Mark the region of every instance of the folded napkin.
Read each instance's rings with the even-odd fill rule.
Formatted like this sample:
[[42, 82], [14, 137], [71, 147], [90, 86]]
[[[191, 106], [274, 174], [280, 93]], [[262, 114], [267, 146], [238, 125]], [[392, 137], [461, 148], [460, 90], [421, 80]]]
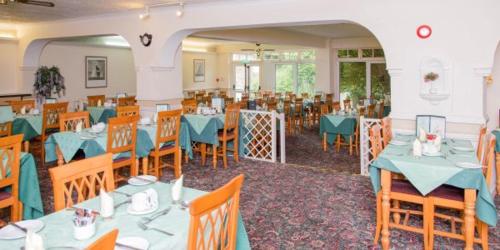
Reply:
[[105, 190], [101, 188], [100, 191], [100, 207], [101, 205], [100, 212], [101, 216], [105, 218], [110, 217], [114, 214], [114, 201], [112, 196], [108, 194]]
[[36, 233], [31, 230], [28, 229], [25, 241], [25, 245], [24, 249], [27, 250], [44, 250], [43, 241], [42, 237]]
[[26, 115], [26, 106], [23, 106], [20, 111], [20, 113], [24, 115], [25, 113]]
[[422, 146], [421, 142], [417, 139], [416, 139], [413, 144], [413, 155], [416, 156], [422, 156]]
[[442, 139], [440, 135], [437, 135], [435, 141], [434, 139], [434, 144], [436, 147], [438, 151], [442, 151], [441, 150]]
[[421, 142], [425, 142], [427, 139], [427, 134], [424, 129], [420, 128], [419, 129], [419, 139]]
[[175, 201], [180, 201], [181, 199], [182, 193], [183, 179], [183, 175], [181, 175], [181, 177], [175, 181], [173, 185], [171, 190], [172, 200]]
[[106, 124], [102, 122], [98, 123], [92, 126], [92, 131], [96, 132], [100, 132], [104, 130], [106, 126]]
[[76, 126], [75, 130], [78, 134], [79, 133], [83, 130], [83, 122], [81, 121], [79, 121]]

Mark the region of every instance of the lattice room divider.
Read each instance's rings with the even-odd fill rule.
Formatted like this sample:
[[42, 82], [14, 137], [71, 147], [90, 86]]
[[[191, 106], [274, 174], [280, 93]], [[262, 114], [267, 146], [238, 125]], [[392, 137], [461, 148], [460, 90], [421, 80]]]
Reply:
[[369, 167], [373, 160], [373, 155], [369, 140], [369, 129], [373, 126], [377, 124], [381, 125], [381, 119], [370, 119], [362, 117], [360, 119], [360, 147], [360, 167], [361, 167], [360, 171], [361, 175], [369, 176]]
[[270, 112], [265, 111], [241, 110], [240, 118], [242, 119], [242, 124], [243, 128], [240, 130], [243, 135], [240, 140], [244, 148], [244, 157], [251, 159], [272, 162], [276, 162], [278, 157], [278, 134], [279, 132], [280, 145], [279, 143], [280, 151], [279, 157], [281, 163], [285, 163], [286, 159], [285, 150], [285, 120], [283, 114], [279, 114], [274, 111]]

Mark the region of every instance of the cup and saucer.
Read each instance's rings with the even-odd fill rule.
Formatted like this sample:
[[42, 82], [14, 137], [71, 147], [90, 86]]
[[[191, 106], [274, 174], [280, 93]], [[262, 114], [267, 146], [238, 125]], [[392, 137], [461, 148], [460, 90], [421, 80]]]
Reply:
[[132, 215], [142, 215], [151, 213], [156, 211], [159, 207], [158, 196], [157, 192], [153, 189], [148, 189], [144, 191], [134, 194], [131, 199], [131, 203], [128, 205], [127, 212]]

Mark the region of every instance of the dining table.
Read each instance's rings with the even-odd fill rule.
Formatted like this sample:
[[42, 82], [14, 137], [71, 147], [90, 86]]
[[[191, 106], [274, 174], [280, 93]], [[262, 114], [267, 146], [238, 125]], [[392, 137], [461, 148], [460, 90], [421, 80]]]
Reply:
[[12, 125], [12, 134], [24, 134], [23, 141], [29, 141], [36, 137], [41, 135], [42, 131], [42, 125], [43, 119], [41, 114], [17, 114], [14, 118]]
[[[157, 182], [143, 186], [138, 186], [126, 185], [117, 189], [121, 193], [113, 192], [110, 193], [114, 200], [115, 204], [125, 202], [128, 198], [122, 193], [133, 194], [138, 193], [150, 188], [154, 189], [158, 194], [159, 205], [157, 210], [150, 214], [140, 215], [133, 215], [128, 213], [127, 209], [130, 204], [126, 204], [116, 208], [112, 217], [108, 218], [97, 217], [96, 222], [96, 233], [91, 238], [83, 240], [76, 240], [73, 235], [73, 219], [75, 211], [71, 209], [63, 209], [39, 218], [43, 223], [44, 227], [36, 233], [42, 237], [44, 246], [47, 249], [55, 248], [78, 249], [83, 249], [107, 233], [114, 229], [119, 229], [118, 239], [126, 237], [140, 237], [149, 241], [149, 250], [180, 249], [187, 249], [188, 237], [190, 221], [190, 216], [189, 209], [185, 209], [180, 205], [176, 205], [172, 204], [171, 189], [173, 184], [169, 184], [157, 181]], [[251, 249], [248, 237], [241, 215], [238, 215], [236, 242], [236, 249], [243, 250]], [[169, 235], [153, 230], [143, 230], [138, 224], [143, 218], [150, 217], [158, 211], [163, 211], [170, 208], [169, 212], [164, 215], [160, 216], [148, 223], [148, 227], [153, 228], [157, 228], [168, 232], [174, 235]], [[19, 249], [25, 245], [25, 238], [11, 240], [0, 240], [0, 246], [4, 249]], [[191, 201], [207, 193], [207, 192], [195, 189], [184, 187], [182, 200], [187, 201]], [[77, 204], [73, 207], [91, 209], [95, 211], [100, 211], [100, 198], [96, 197]]]
[[[394, 144], [390, 143], [373, 162], [369, 169], [371, 181], [376, 195], [382, 189], [382, 203], [389, 204], [389, 197], [391, 177], [391, 173], [401, 174], [424, 196], [444, 184], [453, 186], [464, 190], [465, 206], [467, 210], [465, 214], [466, 249], [472, 249], [472, 243], [474, 227], [474, 216], [483, 222], [494, 227], [497, 222], [497, 214], [495, 204], [484, 177], [480, 163], [475, 154], [472, 143], [468, 140], [450, 139], [444, 139], [441, 148], [441, 153], [434, 156], [414, 156], [412, 147], [415, 136], [396, 135], [392, 141], [407, 142]], [[382, 242], [388, 242], [388, 210], [387, 206], [382, 206], [382, 212], [384, 217], [382, 231]], [[466, 168], [471, 164], [477, 168]], [[462, 150], [468, 147], [470, 150]]]
[[117, 113], [116, 112], [116, 107], [109, 106], [89, 106], [85, 109], [89, 112], [90, 116], [90, 120], [91, 124], [95, 124], [100, 122], [107, 123], [109, 118], [111, 118], [116, 117]]
[[333, 144], [336, 138], [339, 134], [343, 137], [345, 141], [349, 141], [349, 138], [354, 135], [356, 127], [357, 121], [357, 114], [342, 113], [342, 114], [339, 113], [333, 114], [328, 114], [320, 116], [320, 135], [322, 138], [326, 132], [327, 136], [327, 141], [329, 144]]

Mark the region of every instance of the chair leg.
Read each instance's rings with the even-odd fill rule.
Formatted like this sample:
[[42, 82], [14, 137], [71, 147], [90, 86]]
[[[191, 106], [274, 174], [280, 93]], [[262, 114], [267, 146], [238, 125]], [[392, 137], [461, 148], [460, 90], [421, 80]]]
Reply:
[[217, 147], [216, 145], [212, 145], [213, 153], [213, 168], [216, 169], [217, 165]]
[[[400, 223], [400, 219], [401, 217], [400, 213], [396, 212], [394, 212], [393, 215], [393, 219], [396, 224], [399, 224]], [[397, 209], [400, 208], [400, 202], [397, 200], [393, 200], [393, 207]]]
[[181, 172], [181, 158], [182, 152], [180, 148], [179, 150], [175, 152], [174, 157], [174, 175], [176, 179], [180, 178]]
[[[434, 204], [432, 198], [428, 198], [427, 206], [428, 206], [427, 212], [428, 218], [427, 222], [428, 240], [428, 247], [429, 249], [433, 249], [434, 241]], [[424, 213], [424, 217], [425, 219], [425, 215]]]
[[339, 133], [338, 135], [337, 133], [336, 140], [336, 146], [337, 154], [340, 150], [341, 138]]
[[377, 245], [380, 237], [380, 234], [382, 226], [381, 220], [382, 222], [381, 205], [381, 194], [380, 190], [377, 194], [376, 199], [376, 229], [374, 241], [374, 244]]
[[327, 152], [325, 151], [327, 151], [327, 134], [325, 131], [323, 134], [323, 151]]
[[45, 138], [43, 135], [41, 138], [41, 159], [40, 157], [42, 164], [45, 164], [45, 148], [44, 144], [45, 142]]
[[147, 175], [149, 171], [148, 170], [148, 163], [149, 165], [148, 158], [150, 156], [146, 156], [142, 158], [142, 171], [143, 175]]
[[19, 221], [19, 203], [21, 203], [17, 200], [18, 201], [14, 201], [14, 202], [10, 207], [10, 220], [13, 222]]
[[352, 156], [353, 154], [353, 143], [352, 139], [353, 139], [351, 135], [349, 138], [349, 155]]
[[429, 203], [430, 203], [428, 198], [426, 198], [424, 199], [423, 208], [423, 231], [424, 245], [424, 249], [429, 250], [427, 249], [431, 249], [429, 243], [429, 223], [430, 217], [432, 217], [429, 213]]
[[24, 152], [29, 153], [30, 142], [27, 140], [25, 141], [24, 142]]
[[159, 178], [161, 177], [160, 170], [160, 157], [157, 155], [155, 155], [154, 158], [154, 172], [156, 177]]
[[487, 224], [480, 221], [479, 222], [479, 227], [481, 228], [480, 233], [481, 242], [482, 248], [483, 250], [487, 250], [489, 249], [488, 242], [488, 226]]
[[189, 157], [188, 152], [189, 151], [185, 150], [185, 154], [184, 159], [185, 157], [185, 163], [189, 163]]
[[233, 155], [235, 162], [239, 163], [239, 140], [238, 136], [239, 136], [238, 134], [234, 140], [233, 144], [234, 150]]
[[222, 155], [223, 157], [223, 162], [224, 168], [227, 168], [227, 141], [225, 141], [224, 140], [222, 149], [223, 155]]

